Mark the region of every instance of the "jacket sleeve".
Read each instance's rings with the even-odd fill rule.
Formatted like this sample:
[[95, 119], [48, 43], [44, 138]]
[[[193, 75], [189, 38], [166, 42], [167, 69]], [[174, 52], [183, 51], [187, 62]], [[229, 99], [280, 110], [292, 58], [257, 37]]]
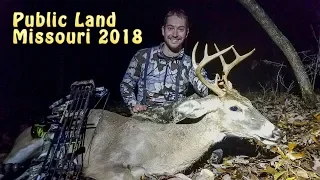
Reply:
[[[195, 90], [199, 95], [203, 96], [203, 97], [208, 95], [208, 89], [200, 80], [196, 75], [195, 69], [194, 69], [192, 65], [189, 71], [189, 81], [192, 85]], [[207, 72], [203, 69], [202, 69], [201, 73], [206, 80], [210, 83], [214, 83], [214, 80], [210, 80], [207, 76]]]
[[126, 71], [122, 80], [120, 84], [120, 92], [125, 104], [130, 108], [131, 108], [137, 104], [137, 99], [135, 93], [135, 88], [137, 85], [138, 81], [140, 77], [141, 68], [141, 64], [139, 61], [139, 56], [138, 58], [139, 50], [132, 58]]

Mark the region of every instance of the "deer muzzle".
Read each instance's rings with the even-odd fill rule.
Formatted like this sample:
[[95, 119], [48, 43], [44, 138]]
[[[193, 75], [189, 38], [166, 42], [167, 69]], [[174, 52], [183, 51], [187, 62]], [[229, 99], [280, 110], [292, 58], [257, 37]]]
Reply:
[[261, 138], [261, 142], [267, 145], [272, 145], [277, 144], [277, 142], [281, 139], [282, 135], [282, 131], [278, 128], [276, 127], [272, 130], [272, 134], [268, 137], [259, 137]]
[[279, 128], [275, 127], [275, 128], [272, 132], [272, 138], [276, 140], [276, 141], [280, 139], [282, 136], [282, 132]]

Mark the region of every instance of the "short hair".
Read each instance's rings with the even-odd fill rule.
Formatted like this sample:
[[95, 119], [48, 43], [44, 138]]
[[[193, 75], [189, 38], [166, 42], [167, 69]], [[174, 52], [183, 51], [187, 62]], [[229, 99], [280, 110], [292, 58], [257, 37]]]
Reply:
[[180, 18], [186, 19], [185, 20], [186, 24], [186, 28], [190, 28], [189, 27], [188, 17], [183, 9], [177, 8], [172, 8], [174, 9], [170, 9], [167, 13], [164, 19], [164, 25], [168, 24], [167, 23], [168, 18], [175, 15], [176, 16]]

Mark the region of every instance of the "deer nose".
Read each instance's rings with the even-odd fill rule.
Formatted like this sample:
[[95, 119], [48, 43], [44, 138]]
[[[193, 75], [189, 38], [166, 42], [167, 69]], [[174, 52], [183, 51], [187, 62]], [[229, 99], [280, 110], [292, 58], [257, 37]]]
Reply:
[[282, 137], [282, 131], [278, 128], [276, 127], [272, 132], [272, 137], [276, 139], [278, 139]]

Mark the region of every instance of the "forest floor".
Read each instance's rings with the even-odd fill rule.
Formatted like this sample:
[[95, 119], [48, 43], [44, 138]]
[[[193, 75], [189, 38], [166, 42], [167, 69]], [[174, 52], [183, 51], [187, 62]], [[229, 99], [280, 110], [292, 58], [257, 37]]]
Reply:
[[[194, 169], [184, 174], [191, 179], [195, 179], [200, 176], [210, 176], [211, 173], [217, 179], [276, 179], [292, 180], [295, 179], [320, 179], [320, 94], [317, 94], [317, 99], [319, 103], [316, 109], [309, 109], [305, 107], [305, 104], [299, 96], [285, 93], [275, 95], [271, 93], [261, 93], [256, 93], [242, 94], [250, 99], [255, 107], [274, 124], [281, 129], [284, 133], [281, 143], [276, 146], [267, 146], [255, 140], [229, 140], [229, 144], [233, 144], [233, 147], [228, 146], [228, 140], [220, 145], [224, 152], [223, 161], [218, 164], [213, 164], [210, 157], [203, 162]], [[4, 159], [12, 146], [14, 142], [14, 137], [10, 137], [7, 132], [1, 132], [0, 149], [4, 151], [0, 153], [0, 163]], [[128, 112], [121, 107], [113, 106], [109, 106], [108, 110], [124, 115]], [[20, 128], [21, 131], [29, 125], [21, 123]], [[152, 179], [171, 179], [163, 177], [148, 177]]]

